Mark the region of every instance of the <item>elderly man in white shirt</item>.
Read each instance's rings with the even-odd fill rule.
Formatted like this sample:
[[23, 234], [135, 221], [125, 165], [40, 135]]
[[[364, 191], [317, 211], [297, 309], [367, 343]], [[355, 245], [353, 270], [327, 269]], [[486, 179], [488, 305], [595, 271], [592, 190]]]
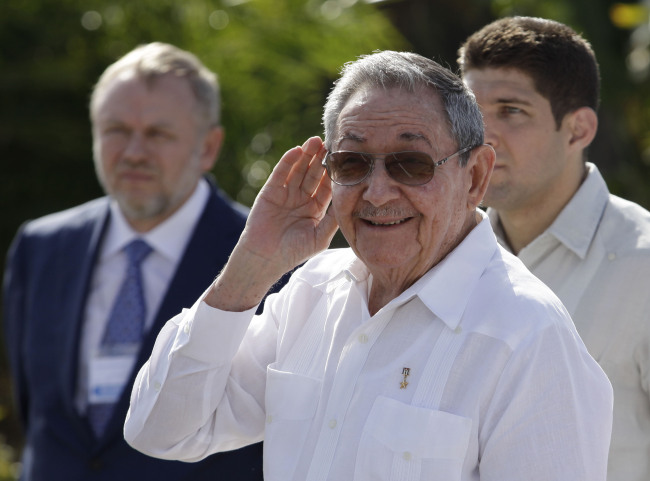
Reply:
[[[586, 350], [561, 302], [513, 256], [499, 247], [487, 217], [479, 209], [494, 163], [494, 150], [483, 143], [483, 123], [475, 98], [458, 77], [433, 61], [412, 53], [378, 52], [346, 65], [324, 108], [325, 144], [316, 136], [283, 156], [256, 200], [245, 230], [223, 271], [194, 306], [171, 320], [160, 334], [150, 360], [142, 367], [133, 389], [124, 435], [131, 446], [155, 457], [195, 461], [216, 451], [233, 449], [264, 439], [264, 479], [281, 480], [604, 480], [611, 427], [612, 389], [605, 375]], [[306, 260], [279, 294], [268, 297], [263, 314], [255, 317], [255, 308], [278, 277]], [[324, 251], [338, 226], [352, 248]]]
[[650, 310], [650, 213], [636, 204], [610, 194], [597, 166], [586, 161], [586, 150], [596, 134], [599, 87], [598, 63], [589, 43], [565, 24], [539, 18], [513, 17], [496, 21], [470, 36], [461, 49], [460, 60], [465, 81], [475, 92], [486, 121], [486, 142], [494, 147], [497, 157], [494, 172], [484, 200], [492, 224], [501, 245], [517, 255], [532, 272], [549, 286], [565, 305], [591, 354], [603, 368], [612, 383], [615, 400], [608, 472], [608, 481], [647, 481], [650, 477]]

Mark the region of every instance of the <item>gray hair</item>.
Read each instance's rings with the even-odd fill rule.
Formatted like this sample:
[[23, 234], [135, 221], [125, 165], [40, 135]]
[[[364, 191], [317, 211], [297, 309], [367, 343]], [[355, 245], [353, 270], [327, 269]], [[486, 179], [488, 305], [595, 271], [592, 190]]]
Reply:
[[[443, 104], [451, 134], [458, 145], [458, 149], [483, 145], [484, 129], [483, 119], [474, 95], [465, 85], [459, 77], [436, 62], [414, 53], [389, 51], [383, 51], [361, 56], [358, 60], [345, 64], [341, 71], [341, 77], [335, 82], [324, 107], [323, 122], [325, 133], [325, 145], [330, 151], [336, 134], [339, 115], [353, 94], [365, 87], [379, 87], [385, 89], [400, 88], [414, 94], [420, 86], [429, 89], [438, 94]], [[471, 153], [466, 153], [459, 156], [459, 164], [465, 165]]]
[[200, 60], [193, 54], [169, 44], [159, 42], [155, 42], [140, 46], [129, 52], [107, 68], [100, 77], [91, 94], [90, 107], [91, 118], [94, 117], [97, 104], [110, 82], [124, 72], [131, 72], [149, 84], [159, 77], [168, 74], [187, 79], [195, 98], [200, 120], [207, 128], [220, 125], [220, 93], [217, 75], [202, 64]]

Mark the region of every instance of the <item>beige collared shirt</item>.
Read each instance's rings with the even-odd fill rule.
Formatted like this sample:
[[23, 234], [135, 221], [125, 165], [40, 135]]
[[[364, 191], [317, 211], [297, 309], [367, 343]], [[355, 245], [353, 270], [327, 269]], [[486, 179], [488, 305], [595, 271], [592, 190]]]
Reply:
[[[650, 213], [637, 205], [610, 194], [602, 177], [595, 165], [587, 163], [588, 175], [578, 191], [549, 228], [520, 252], [518, 256], [530, 270], [553, 290], [567, 307], [586, 346], [610, 378], [614, 391], [614, 420], [608, 472], [608, 481], [648, 481], [650, 477]], [[500, 243], [507, 248], [497, 213], [488, 208], [488, 214]]]

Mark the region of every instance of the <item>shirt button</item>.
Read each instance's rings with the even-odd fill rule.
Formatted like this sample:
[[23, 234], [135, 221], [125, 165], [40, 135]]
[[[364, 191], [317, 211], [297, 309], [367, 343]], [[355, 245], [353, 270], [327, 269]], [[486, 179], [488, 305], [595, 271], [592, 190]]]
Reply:
[[185, 324], [184, 328], [183, 329], [186, 334], [188, 334], [190, 330], [190, 328], [189, 324]]
[[616, 254], [614, 253], [609, 253], [608, 255], [608, 259], [611, 261], [615, 260], [616, 258]]
[[358, 341], [362, 344], [364, 344], [368, 342], [368, 336], [365, 334], [360, 334], [358, 337]]
[[329, 428], [332, 429], [336, 428], [337, 424], [337, 423], [336, 419], [331, 419], [328, 424]]
[[454, 330], [454, 333], [459, 334], [462, 332], [462, 328], [461, 326], [457, 326]]
[[272, 422], [272, 415], [268, 414], [266, 418], [266, 422], [267, 424], [271, 424]]
[[160, 391], [162, 386], [160, 382], [156, 382], [155, 381], [154, 386], [155, 391]]
[[412, 455], [409, 451], [403, 453], [403, 459], [407, 461], [410, 461], [412, 459]]

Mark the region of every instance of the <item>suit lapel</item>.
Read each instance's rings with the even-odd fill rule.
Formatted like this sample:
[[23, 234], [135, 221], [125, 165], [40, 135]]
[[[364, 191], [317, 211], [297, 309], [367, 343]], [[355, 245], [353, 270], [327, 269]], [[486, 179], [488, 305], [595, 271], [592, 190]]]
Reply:
[[72, 319], [67, 325], [70, 332], [65, 337], [66, 342], [63, 366], [60, 372], [63, 377], [61, 384], [63, 388], [62, 399], [65, 399], [65, 407], [70, 418], [73, 419], [79, 431], [83, 431], [86, 435], [91, 436], [83, 416], [79, 415], [75, 402], [77, 386], [80, 347], [80, 343], [87, 297], [92, 274], [98, 252], [100, 242], [106, 227], [109, 213], [108, 202], [104, 201], [98, 206], [74, 238], [68, 239], [65, 246], [69, 255], [63, 257], [80, 259], [79, 263], [63, 265], [61, 267], [69, 272], [61, 279], [67, 279], [67, 301], [61, 314], [61, 319]]
[[211, 194], [162, 301], [151, 328], [144, 338], [141, 347], [136, 366], [115, 409], [115, 416], [105, 434], [110, 438], [110, 433], [122, 432], [123, 424], [130, 400], [131, 387], [140, 368], [149, 358], [158, 333], [167, 322], [184, 308], [189, 308], [208, 287], [222, 268], [235, 245], [245, 224], [245, 218], [235, 213], [222, 198], [217, 195], [216, 187], [212, 186]]
[[215, 186], [211, 186], [211, 195], [192, 235], [164, 297], [151, 329], [144, 339], [140, 354], [139, 365], [143, 364], [150, 356], [157, 335], [167, 321], [179, 313], [182, 309], [191, 307], [202, 293], [207, 289], [224, 265], [237, 242], [245, 224], [245, 217], [236, 214], [217, 193]]

